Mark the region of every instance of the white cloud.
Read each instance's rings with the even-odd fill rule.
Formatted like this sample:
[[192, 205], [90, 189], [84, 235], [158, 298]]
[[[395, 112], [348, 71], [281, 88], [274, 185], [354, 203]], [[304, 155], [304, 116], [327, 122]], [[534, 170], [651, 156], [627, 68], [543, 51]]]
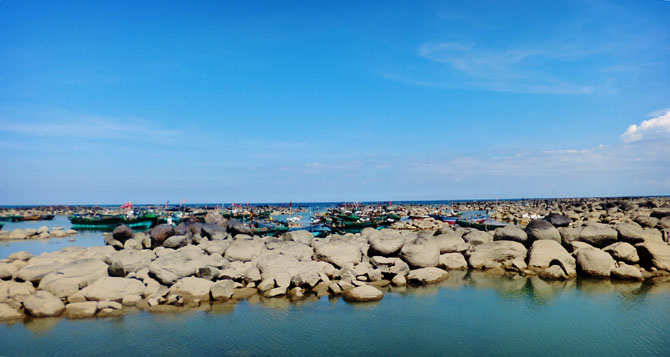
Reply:
[[621, 136], [622, 141], [626, 143], [638, 142], [638, 141], [655, 139], [665, 137], [670, 139], [670, 109], [665, 109], [665, 113], [658, 111], [651, 114], [659, 115], [649, 120], [642, 121], [639, 125], [634, 124], [630, 125], [627, 129]]

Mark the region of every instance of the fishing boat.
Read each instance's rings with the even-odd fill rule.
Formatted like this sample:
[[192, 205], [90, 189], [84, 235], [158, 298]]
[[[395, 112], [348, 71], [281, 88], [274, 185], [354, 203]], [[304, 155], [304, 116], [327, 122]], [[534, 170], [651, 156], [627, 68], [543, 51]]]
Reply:
[[22, 220], [25, 221], [36, 221], [40, 220], [41, 215], [30, 215], [28, 216], [24, 216]]
[[497, 222], [491, 222], [483, 221], [479, 222], [462, 220], [457, 220], [457, 224], [462, 227], [468, 227], [473, 228], [484, 231], [489, 231], [504, 227], [506, 226], [506, 224]]
[[445, 222], [452, 225], [456, 224], [456, 223], [459, 218], [458, 216], [450, 216], [438, 214], [432, 214], [428, 216], [431, 217], [435, 219], [440, 221]]
[[0, 222], [0, 229], [1, 231], [4, 225], [4, 223], [2, 222]]
[[113, 229], [120, 225], [124, 224], [132, 228], [140, 230], [150, 228], [155, 221], [153, 217], [146, 217], [142, 216], [133, 218], [129, 218], [122, 215], [104, 215], [86, 216], [74, 215], [69, 217], [73, 229], [87, 229], [108, 230]]
[[50, 214], [45, 214], [40, 216], [40, 220], [53, 220], [55, 216], [56, 215]]

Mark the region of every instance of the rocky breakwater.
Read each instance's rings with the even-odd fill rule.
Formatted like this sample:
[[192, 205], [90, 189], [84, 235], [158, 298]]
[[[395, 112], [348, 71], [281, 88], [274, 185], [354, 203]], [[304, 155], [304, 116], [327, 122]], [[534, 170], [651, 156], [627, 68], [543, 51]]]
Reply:
[[358, 234], [336, 235], [317, 240], [307, 231], [290, 232], [278, 237], [255, 237], [236, 220], [224, 220], [219, 214], [207, 215], [206, 223], [183, 223], [176, 227], [160, 225], [145, 233], [136, 233], [122, 225], [106, 236], [107, 246], [89, 248], [71, 247], [55, 252], [32, 256], [25, 252], [14, 253], [0, 263], [0, 319], [9, 322], [27, 317], [65, 316], [71, 318], [115, 316], [132, 309], [171, 310], [181, 306], [205, 308], [215, 301], [233, 301], [260, 295], [263, 300], [285, 295], [293, 301], [329, 295], [353, 302], [378, 301], [394, 286], [430, 284], [444, 281], [453, 270], [485, 271], [492, 274], [533, 276], [544, 280], [573, 279], [580, 275], [605, 279], [643, 280], [670, 274], [670, 246], [662, 240], [659, 230], [628, 222], [611, 225], [590, 222], [580, 226], [558, 227], [544, 221], [534, 221], [526, 227], [510, 226], [491, 232], [445, 226], [438, 230], [411, 231], [387, 229], [377, 230], [368, 228]]
[[33, 239], [38, 239], [61, 238], [77, 234], [76, 230], [66, 230], [61, 227], [55, 227], [50, 230], [47, 226], [43, 226], [37, 229], [15, 229], [11, 231], [0, 231], [0, 241], [5, 241]]

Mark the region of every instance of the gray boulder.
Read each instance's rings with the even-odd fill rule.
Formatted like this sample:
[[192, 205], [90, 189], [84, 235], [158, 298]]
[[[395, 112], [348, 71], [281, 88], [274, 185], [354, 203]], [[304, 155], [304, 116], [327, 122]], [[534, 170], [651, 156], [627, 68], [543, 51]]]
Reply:
[[561, 243], [561, 237], [559, 231], [552, 224], [547, 221], [543, 219], [533, 219], [527, 226], [525, 230], [528, 236], [528, 239], [532, 242], [538, 240], [552, 240]]
[[215, 300], [227, 300], [231, 298], [234, 292], [234, 282], [231, 280], [222, 280], [213, 284], [210, 290], [211, 297]]
[[556, 227], [566, 227], [570, 225], [571, 221], [570, 217], [567, 216], [554, 213], [552, 213], [544, 217], [544, 219]]
[[528, 252], [528, 268], [532, 270], [540, 272], [545, 270], [554, 265], [560, 266], [566, 277], [576, 277], [576, 260], [567, 251], [562, 245], [555, 241], [551, 240], [539, 240], [535, 241]]
[[376, 288], [372, 286], [368, 285], [364, 285], [343, 291], [342, 295], [345, 300], [355, 302], [360, 302], [377, 301], [383, 299], [383, 292]]
[[610, 245], [602, 249], [611, 255], [615, 259], [619, 261], [624, 261], [630, 263], [635, 264], [639, 262], [639, 257], [636, 248], [630, 244], [625, 242], [618, 242]]
[[71, 295], [77, 292], [82, 288], [100, 279], [108, 276], [108, 265], [99, 259], [93, 258], [75, 260], [64, 264], [45, 276], [39, 283], [39, 288], [49, 292], [60, 299]]
[[561, 237], [561, 242], [564, 246], [569, 247], [572, 242], [580, 240], [579, 239], [581, 231], [581, 227], [559, 227], [558, 230]]
[[239, 235], [237, 234], [253, 235], [252, 230], [241, 223], [241, 222], [236, 219], [229, 219], [227, 223], [226, 231], [230, 234], [234, 236]]
[[506, 241], [496, 241], [475, 246], [471, 252], [468, 252], [468, 257], [469, 264], [473, 269], [484, 270], [495, 268], [510, 268], [523, 269], [527, 267], [525, 262], [527, 251], [525, 247], [520, 242]]
[[211, 281], [205, 279], [194, 277], [186, 277], [178, 281], [170, 288], [168, 296], [171, 295], [181, 296], [185, 305], [199, 305], [204, 302], [208, 302], [210, 299], [210, 291], [214, 283]]
[[184, 235], [175, 235], [168, 238], [163, 242], [163, 246], [167, 248], [177, 249], [178, 248], [185, 246], [189, 243], [188, 236]]
[[360, 262], [362, 258], [362, 254], [359, 246], [352, 242], [348, 242], [343, 240], [331, 240], [323, 243], [317, 244], [315, 248], [315, 253], [316, 259], [330, 263], [341, 269], [345, 264], [350, 263], [354, 264]]
[[284, 233], [281, 238], [285, 241], [290, 242], [296, 242], [304, 244], [308, 246], [312, 245], [314, 239], [314, 235], [310, 232], [305, 230], [300, 230], [296, 231], [292, 231]]
[[430, 238], [419, 237], [415, 239], [407, 242], [402, 246], [400, 257], [411, 266], [419, 268], [434, 267], [438, 265], [439, 261], [440, 251], [434, 239]]
[[636, 267], [626, 264], [622, 262], [618, 262], [614, 267], [611, 272], [611, 278], [623, 280], [633, 280], [640, 281], [644, 279], [641, 273]]
[[0, 322], [11, 321], [23, 319], [23, 315], [20, 311], [9, 305], [5, 303], [0, 303]]
[[576, 252], [576, 258], [577, 264], [580, 270], [581, 271], [588, 276], [599, 278], [607, 278], [610, 276], [611, 272], [615, 265], [614, 259], [607, 253], [599, 249], [592, 248], [594, 249], [581, 249]]
[[374, 235], [370, 239], [370, 254], [375, 255], [388, 256], [392, 256], [397, 255], [403, 246], [405, 242], [405, 238], [397, 232], [392, 231], [388, 230], [383, 230], [386, 232]]
[[528, 236], [526, 232], [522, 229], [517, 226], [512, 225], [508, 225], [501, 228], [496, 229], [494, 235], [494, 241], [512, 241], [517, 242], [523, 244], [528, 244]]
[[193, 246], [187, 246], [170, 253], [161, 256], [149, 264], [149, 272], [158, 280], [164, 284], [171, 285], [181, 278], [194, 275], [201, 268], [209, 266], [216, 267], [220, 267], [224, 264], [224, 260], [219, 255], [206, 255], [200, 248]]
[[469, 245], [463, 239], [461, 234], [457, 232], [448, 232], [435, 236], [434, 239], [440, 251], [440, 254], [459, 252], [466, 251]]
[[226, 225], [226, 221], [220, 213], [216, 211], [209, 211], [205, 216], [205, 223], [210, 224], [215, 224], [223, 227]]
[[65, 306], [61, 300], [50, 293], [42, 290], [38, 290], [33, 295], [29, 296], [23, 301], [23, 305], [27, 313], [32, 316], [39, 317], [44, 317], [59, 316], [65, 310]]
[[263, 241], [254, 239], [248, 240], [236, 240], [232, 242], [225, 252], [224, 257], [231, 261], [239, 261], [243, 262], [250, 261], [254, 259], [259, 256], [264, 247]]
[[428, 284], [437, 283], [447, 279], [448, 277], [448, 272], [438, 268], [434, 267], [430, 267], [426, 268], [422, 268], [410, 271], [406, 278], [407, 281], [410, 282], [424, 284]]
[[86, 318], [93, 317], [97, 311], [97, 307], [98, 303], [94, 301], [90, 301], [86, 302], [80, 302], [72, 303], [68, 304], [65, 308], [65, 316], [70, 319], [75, 318]]
[[145, 285], [140, 281], [135, 279], [115, 277], [106, 277], [98, 280], [92, 284], [81, 290], [81, 294], [89, 301], [112, 301], [121, 302], [124, 296], [131, 295], [144, 295]]
[[462, 254], [458, 253], [447, 253], [440, 255], [438, 266], [447, 270], [465, 270], [468, 268], [468, 264], [465, 258]]
[[580, 240], [598, 248], [602, 248], [607, 246], [617, 241], [618, 232], [612, 228], [606, 225], [599, 223], [590, 223], [584, 227], [583, 227], [580, 233]]
[[165, 240], [174, 235], [175, 231], [171, 225], [165, 224], [160, 224], [155, 227], [150, 231], [150, 235], [152, 242], [153, 246], [161, 246]]
[[311, 261], [313, 256], [314, 252], [312, 247], [303, 243], [298, 242], [294, 241], [266, 241], [266, 248], [268, 249], [268, 253], [272, 254], [285, 255], [294, 257], [300, 261]]
[[120, 225], [114, 229], [112, 233], [112, 238], [122, 243], [126, 242], [128, 239], [132, 239], [135, 235], [134, 232], [129, 226], [125, 225]]
[[636, 246], [640, 260], [640, 265], [647, 267], [656, 267], [657, 269], [670, 271], [670, 245], [663, 243], [651, 242], [637, 244]]
[[485, 244], [493, 241], [493, 236], [486, 232], [481, 231], [474, 229], [467, 233], [463, 235], [463, 240], [468, 243], [472, 245], [476, 245]]
[[658, 223], [658, 218], [647, 216], [638, 216], [635, 218], [635, 222], [639, 224], [643, 227], [652, 228], [656, 227]]
[[148, 250], [131, 250], [123, 249], [125, 250], [118, 251], [112, 254], [108, 259], [110, 276], [124, 277], [131, 272], [136, 272], [147, 267], [155, 257], [154, 251]]
[[655, 241], [659, 242], [662, 241], [660, 231], [654, 228], [643, 228], [637, 224], [624, 222], [616, 225], [616, 229], [618, 233], [619, 240], [633, 244], [641, 243], [648, 241]]
[[217, 240], [218, 237], [224, 238], [228, 236], [226, 229], [226, 227], [211, 223], [205, 223], [200, 226], [201, 231], [200, 233], [202, 236], [212, 240]]

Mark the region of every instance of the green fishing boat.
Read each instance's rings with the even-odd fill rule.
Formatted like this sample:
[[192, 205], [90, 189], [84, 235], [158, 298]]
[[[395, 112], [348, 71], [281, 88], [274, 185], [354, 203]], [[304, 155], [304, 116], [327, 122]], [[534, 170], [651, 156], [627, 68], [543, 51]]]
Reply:
[[145, 217], [143, 216], [135, 218], [127, 218], [121, 215], [109, 215], [87, 216], [81, 216], [75, 215], [69, 217], [73, 229], [85, 229], [112, 230], [118, 226], [124, 224], [134, 229], [140, 230], [144, 230], [149, 228], [156, 222], [153, 217]]
[[4, 225], [4, 223], [0, 222], [0, 229], [1, 231]]

